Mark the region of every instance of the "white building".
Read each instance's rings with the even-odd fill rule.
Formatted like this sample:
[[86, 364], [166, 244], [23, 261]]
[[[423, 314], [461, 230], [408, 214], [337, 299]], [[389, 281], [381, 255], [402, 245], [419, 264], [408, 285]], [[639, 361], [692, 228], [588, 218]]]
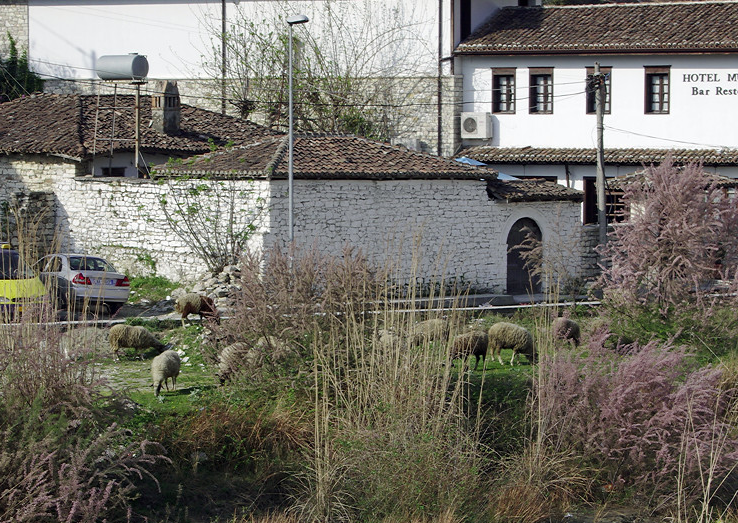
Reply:
[[677, 162], [701, 161], [709, 171], [738, 179], [738, 129], [733, 120], [738, 104], [738, 2], [683, 2], [535, 7], [513, 7], [502, 9], [455, 49], [456, 71], [464, 77], [463, 117], [477, 124], [476, 130], [462, 132], [465, 148], [460, 154], [482, 161], [504, 173], [520, 177], [545, 177], [585, 191], [584, 222], [596, 220], [594, 180], [595, 176], [596, 121], [593, 89], [587, 87], [587, 79], [598, 62], [605, 77], [607, 91], [604, 109], [605, 175], [609, 177], [630, 173], [646, 164], [659, 163], [670, 153]]

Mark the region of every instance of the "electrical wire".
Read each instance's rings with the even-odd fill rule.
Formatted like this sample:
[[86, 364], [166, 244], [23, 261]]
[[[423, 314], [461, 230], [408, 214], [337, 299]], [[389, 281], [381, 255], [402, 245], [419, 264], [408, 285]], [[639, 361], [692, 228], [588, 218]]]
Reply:
[[624, 133], [629, 135], [658, 140], [679, 144], [705, 147], [711, 149], [715, 149], [736, 150], [735, 146], [720, 145], [686, 141], [681, 140], [669, 139], [661, 137], [637, 132], [605, 125], [606, 130]]
[[[605, 125], [606, 130], [652, 139], [674, 144], [698, 146], [715, 149], [735, 150], [735, 146], [708, 144], [667, 138], [641, 133], [631, 130]], [[365, 102], [362, 107], [379, 109], [386, 108], [431, 107], [437, 107], [437, 102], [409, 102], [387, 103]], [[576, 82], [570, 82], [554, 83], [552, 87], [585, 83], [585, 90], [560, 94], [554, 94], [552, 98], [554, 102], [587, 94], [586, 79]], [[104, 85], [101, 81], [93, 79], [72, 79], [43, 73], [43, 77], [65, 82], [87, 85], [93, 87]], [[299, 95], [294, 105], [306, 105], [318, 107], [356, 107], [356, 103], [344, 98], [344, 103], [318, 103], [299, 102]], [[200, 96], [180, 94], [181, 99], [205, 100], [219, 102], [223, 99], [219, 96]], [[73, 67], [42, 60], [35, 59], [29, 61], [87, 71], [93, 71], [94, 69], [82, 67]], [[132, 95], [136, 87], [121, 84], [117, 88], [124, 91], [130, 91]], [[266, 100], [261, 103], [276, 105], [286, 103], [286, 100]], [[530, 96], [515, 97], [515, 104], [531, 100]], [[143, 87], [143, 94], [155, 94], [159, 91]], [[280, 89], [259, 88], [265, 92], [281, 93]], [[227, 102], [233, 105], [237, 105], [240, 99], [227, 98]], [[463, 103], [492, 104], [491, 100], [476, 101]], [[335, 97], [339, 93], [323, 90], [318, 91]], [[26, 94], [30, 94], [17, 80], [13, 79]], [[468, 91], [476, 93], [481, 91]]]

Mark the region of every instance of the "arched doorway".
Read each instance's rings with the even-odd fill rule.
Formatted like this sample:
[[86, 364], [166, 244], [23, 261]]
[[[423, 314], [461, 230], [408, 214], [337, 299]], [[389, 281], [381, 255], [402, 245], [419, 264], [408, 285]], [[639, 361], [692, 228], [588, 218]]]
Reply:
[[515, 222], [511, 228], [507, 238], [507, 294], [533, 294], [540, 293], [542, 288], [541, 283], [541, 279], [539, 275], [531, 275], [529, 270], [525, 265], [525, 261], [521, 255], [520, 247], [529, 235], [539, 243], [542, 239], [541, 231], [535, 221], [529, 218], [522, 218]]

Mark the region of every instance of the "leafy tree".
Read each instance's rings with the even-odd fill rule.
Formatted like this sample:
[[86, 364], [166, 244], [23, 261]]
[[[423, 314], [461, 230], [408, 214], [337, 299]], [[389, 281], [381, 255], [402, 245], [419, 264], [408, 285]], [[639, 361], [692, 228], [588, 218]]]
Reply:
[[43, 81], [39, 75], [29, 69], [27, 54], [25, 50], [20, 54], [15, 41], [9, 33], [7, 36], [9, 42], [7, 58], [0, 57], [0, 102], [8, 101], [43, 89]]
[[695, 305], [704, 310], [709, 307], [710, 283], [717, 279], [734, 281], [738, 267], [738, 210], [732, 196], [720, 186], [718, 177], [705, 173], [701, 165], [693, 164], [682, 167], [676, 166], [669, 157], [662, 165], [648, 167], [642, 175], [634, 177], [624, 188], [624, 222], [616, 225], [604, 253], [607, 265], [601, 277], [606, 299], [623, 304], [633, 303], [649, 307], [654, 306], [663, 317], [684, 304]]

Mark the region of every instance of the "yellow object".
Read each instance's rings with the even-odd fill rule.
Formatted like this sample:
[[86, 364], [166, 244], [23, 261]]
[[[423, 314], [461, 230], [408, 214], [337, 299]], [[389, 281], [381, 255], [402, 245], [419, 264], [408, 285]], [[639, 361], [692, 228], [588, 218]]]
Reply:
[[34, 301], [40, 301], [46, 292], [45, 287], [38, 277], [34, 276], [33, 278], [16, 280], [0, 280], [0, 304], [6, 304], [25, 300]]
[[0, 312], [22, 312], [24, 305], [35, 303], [41, 303], [46, 295], [46, 288], [39, 278], [22, 260], [17, 252], [11, 249], [8, 244], [0, 244]]

